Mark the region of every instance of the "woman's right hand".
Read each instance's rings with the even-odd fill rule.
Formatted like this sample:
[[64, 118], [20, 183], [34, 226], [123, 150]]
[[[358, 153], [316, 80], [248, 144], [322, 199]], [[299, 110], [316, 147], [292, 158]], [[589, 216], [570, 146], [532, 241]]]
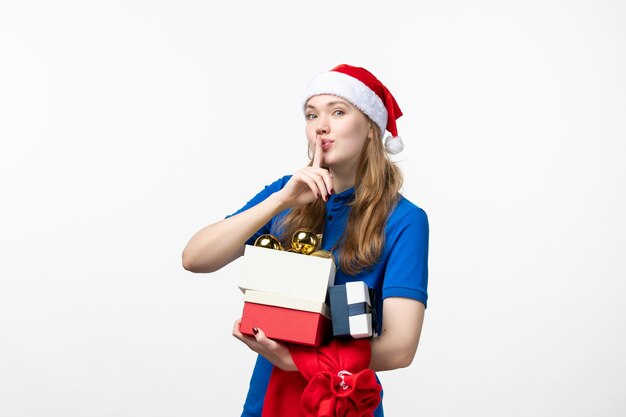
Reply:
[[316, 148], [312, 166], [297, 171], [282, 189], [272, 194], [258, 204], [240, 213], [209, 225], [197, 232], [188, 243], [183, 252], [183, 268], [193, 272], [211, 272], [216, 271], [240, 256], [244, 254], [245, 242], [274, 216], [286, 209], [310, 203], [317, 198], [322, 198], [326, 201], [329, 195], [333, 193], [332, 186], [332, 178], [328, 170], [321, 167], [323, 158], [323, 150], [319, 136], [316, 140]]
[[295, 172], [287, 183], [281, 190], [277, 192], [277, 196], [281, 199], [288, 208], [291, 208], [311, 203], [316, 199], [321, 198], [325, 201], [334, 193], [331, 175], [327, 168], [322, 168], [323, 152], [321, 137], [317, 136], [314, 156], [312, 165], [303, 168]]

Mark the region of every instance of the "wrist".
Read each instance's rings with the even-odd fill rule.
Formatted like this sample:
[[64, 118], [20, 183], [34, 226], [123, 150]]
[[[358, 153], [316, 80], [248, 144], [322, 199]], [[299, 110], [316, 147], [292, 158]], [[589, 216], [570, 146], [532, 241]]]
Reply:
[[290, 208], [285, 198], [284, 197], [282, 190], [280, 190], [276, 192], [269, 196], [267, 200], [273, 205], [276, 213], [277, 214], [289, 208]]

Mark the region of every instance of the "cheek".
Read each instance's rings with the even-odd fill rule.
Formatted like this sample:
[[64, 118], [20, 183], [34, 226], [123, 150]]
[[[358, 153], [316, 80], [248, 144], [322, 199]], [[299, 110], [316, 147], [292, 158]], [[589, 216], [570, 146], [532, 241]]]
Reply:
[[350, 127], [350, 129], [346, 132], [346, 136], [350, 138], [351, 147], [355, 147], [359, 148], [363, 146], [367, 137], [369, 130], [365, 128], [359, 124]]
[[315, 144], [316, 138], [316, 134], [314, 130], [312, 129], [307, 128], [305, 131], [306, 137], [307, 151], [310, 157], [312, 158], [315, 149], [316, 143]]
[[343, 124], [343, 130], [345, 135], [350, 137], [353, 141], [362, 142], [369, 132], [369, 126], [366, 121], [354, 116], [348, 123]]

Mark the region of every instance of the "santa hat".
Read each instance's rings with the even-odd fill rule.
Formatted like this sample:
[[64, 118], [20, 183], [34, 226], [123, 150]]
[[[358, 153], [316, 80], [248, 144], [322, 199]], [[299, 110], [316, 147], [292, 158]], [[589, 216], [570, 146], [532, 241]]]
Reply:
[[345, 99], [373, 120], [380, 130], [382, 138], [386, 130], [392, 135], [385, 138], [385, 149], [391, 154], [396, 154], [403, 150], [403, 143], [397, 132], [396, 121], [402, 114], [397, 102], [390, 92], [374, 75], [364, 68], [342, 64], [328, 71], [318, 74], [311, 80], [305, 91], [303, 102], [303, 108], [311, 97], [322, 94], [331, 94]]

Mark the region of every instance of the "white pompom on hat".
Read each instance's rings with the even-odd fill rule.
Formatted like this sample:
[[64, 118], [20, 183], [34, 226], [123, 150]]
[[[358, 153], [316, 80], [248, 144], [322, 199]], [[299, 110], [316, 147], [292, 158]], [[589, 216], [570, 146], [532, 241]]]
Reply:
[[310, 98], [317, 95], [326, 94], [331, 94], [345, 99], [373, 120], [380, 130], [382, 138], [386, 130], [391, 134], [384, 141], [386, 151], [391, 154], [396, 154], [403, 150], [404, 145], [397, 131], [396, 120], [401, 117], [402, 113], [395, 99], [391, 93], [374, 75], [364, 68], [341, 64], [329, 71], [318, 74], [311, 80], [305, 91], [303, 102], [303, 110]]

